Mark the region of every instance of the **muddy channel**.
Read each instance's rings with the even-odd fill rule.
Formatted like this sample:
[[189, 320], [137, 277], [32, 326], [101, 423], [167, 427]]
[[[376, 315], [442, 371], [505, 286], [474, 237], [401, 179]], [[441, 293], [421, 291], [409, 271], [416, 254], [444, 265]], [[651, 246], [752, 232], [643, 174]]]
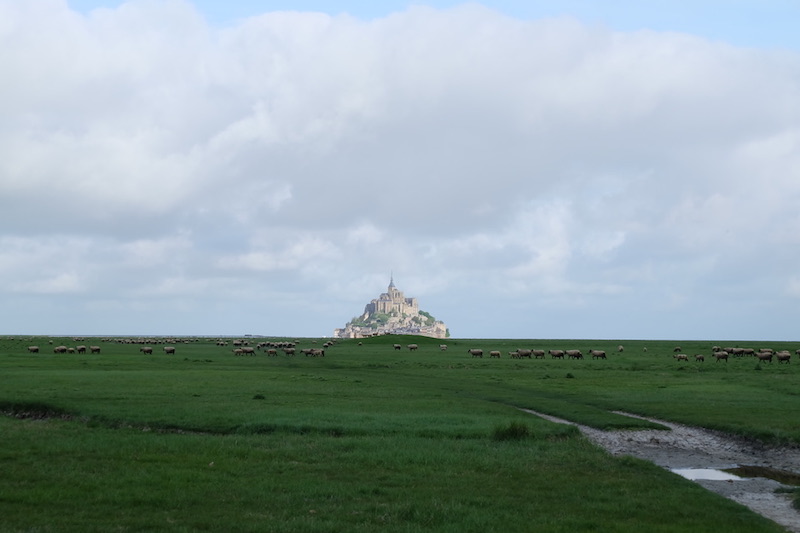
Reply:
[[800, 471], [800, 448], [773, 447], [740, 439], [709, 430], [620, 412], [616, 414], [652, 421], [671, 429], [665, 430], [632, 430], [602, 431], [530, 410], [524, 411], [553, 422], [574, 425], [588, 438], [614, 455], [627, 455], [650, 461], [694, 481], [705, 488], [741, 504], [779, 524], [794, 533], [800, 533], [800, 511], [793, 508], [790, 494], [776, 492], [777, 488], [796, 488]]

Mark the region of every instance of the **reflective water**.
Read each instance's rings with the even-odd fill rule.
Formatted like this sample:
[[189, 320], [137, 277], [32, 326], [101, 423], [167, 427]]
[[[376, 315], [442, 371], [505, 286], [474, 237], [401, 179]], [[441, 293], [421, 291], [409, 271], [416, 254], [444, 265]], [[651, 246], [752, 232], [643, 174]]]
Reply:
[[800, 475], [793, 473], [774, 469], [767, 467], [752, 466], [746, 465], [742, 465], [735, 468], [725, 469], [726, 472], [748, 478], [758, 477], [771, 479], [787, 485], [800, 486]]
[[673, 472], [682, 476], [690, 480], [709, 480], [732, 481], [744, 479], [742, 477], [717, 469], [691, 468], [681, 468], [679, 469], [672, 469]]

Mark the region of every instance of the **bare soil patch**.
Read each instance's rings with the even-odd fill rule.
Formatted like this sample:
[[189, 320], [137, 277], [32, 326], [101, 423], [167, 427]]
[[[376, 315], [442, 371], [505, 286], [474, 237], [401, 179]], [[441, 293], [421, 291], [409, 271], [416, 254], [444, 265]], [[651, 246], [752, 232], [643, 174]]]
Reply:
[[[800, 475], [800, 447], [774, 447], [709, 430], [625, 413], [618, 414], [646, 420], [666, 426], [669, 430], [625, 430], [605, 431], [585, 426], [530, 410], [523, 410], [554, 422], [575, 425], [588, 438], [614, 455], [627, 455], [650, 461], [666, 469], [707, 469], [722, 470], [744, 466], [760, 467]], [[736, 481], [701, 479], [693, 480], [703, 487], [739, 503], [785, 527], [789, 532], [800, 533], [800, 512], [792, 506], [790, 494], [776, 493], [776, 489], [791, 488], [780, 482], [763, 477], [748, 477]]]

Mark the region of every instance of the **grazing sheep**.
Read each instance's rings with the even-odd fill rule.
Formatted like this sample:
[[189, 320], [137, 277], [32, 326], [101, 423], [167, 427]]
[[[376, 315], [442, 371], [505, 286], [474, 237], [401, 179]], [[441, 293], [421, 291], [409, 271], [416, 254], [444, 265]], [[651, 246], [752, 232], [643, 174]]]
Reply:
[[95, 354], [99, 354], [101, 351], [101, 347], [99, 346], [94, 345], [89, 347], [90, 353]]
[[729, 354], [727, 351], [721, 350], [723, 351], [715, 352], [714, 355], [716, 359], [716, 362], [723, 360], [727, 363]]
[[76, 347], [76, 349], [77, 353], [81, 354], [85, 354], [86, 350], [86, 346], [84, 345], [80, 345]]
[[410, 351], [415, 351], [418, 349], [418, 345], [416, 344], [410, 344], [407, 346]]
[[674, 358], [679, 361], [688, 361], [688, 357], [687, 355], [682, 353], [678, 353], [673, 355]]
[[268, 348], [267, 351], [267, 355], [270, 356], [277, 356], [277, 349], [273, 348]]
[[28, 346], [28, 348], [27, 348], [29, 353], [39, 353], [39, 347], [37, 346]]
[[771, 351], [763, 351], [756, 354], [756, 358], [761, 362], [767, 361], [771, 363], [772, 363], [773, 356], [773, 352]]
[[624, 350], [624, 346], [622, 345], [618, 345], [617, 347], [617, 351], [619, 352], [623, 352]]
[[571, 359], [583, 359], [583, 355], [581, 351], [579, 350], [566, 350], [565, 354]]
[[152, 354], [153, 352], [153, 348], [149, 346], [142, 346], [139, 351], [143, 353], [144, 354]]
[[393, 349], [398, 351], [402, 349], [402, 346], [399, 344], [394, 344], [393, 347]]
[[439, 347], [441, 351], [446, 351], [447, 349], [447, 345], [445, 344], [440, 344]]
[[704, 355], [702, 354], [697, 354], [693, 357], [695, 357], [696, 362], [704, 362]]
[[501, 356], [501, 352], [496, 350], [492, 350], [494, 351], [490, 351], [489, 354], [490, 358], [500, 358]]
[[468, 349], [468, 353], [474, 358], [475, 357], [483, 357], [483, 350], [481, 349]]
[[606, 354], [606, 352], [602, 350], [591, 350], [588, 352], [592, 355], [592, 359], [607, 359]]
[[[163, 349], [166, 355], [167, 354], [175, 354], [176, 350], [176, 348], [172, 346], [164, 346]], [[254, 350], [251, 346], [248, 350], [248, 354], [254, 352]]]
[[682, 351], [682, 348], [680, 346], [676, 346], [673, 350], [673, 352], [677, 353]]

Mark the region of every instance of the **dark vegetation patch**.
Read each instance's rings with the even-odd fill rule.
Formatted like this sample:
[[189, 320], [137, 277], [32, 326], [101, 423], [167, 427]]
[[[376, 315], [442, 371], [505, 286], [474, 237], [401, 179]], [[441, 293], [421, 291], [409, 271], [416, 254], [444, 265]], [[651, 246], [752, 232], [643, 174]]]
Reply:
[[505, 425], [499, 425], [494, 428], [492, 432], [492, 438], [497, 441], [520, 440], [527, 439], [531, 433], [529, 427], [524, 423], [516, 421], [513, 421]]
[[37, 402], [0, 402], [0, 412], [5, 416], [18, 419], [40, 420], [49, 419], [72, 420], [76, 418], [75, 414], [54, 406], [45, 403]]

